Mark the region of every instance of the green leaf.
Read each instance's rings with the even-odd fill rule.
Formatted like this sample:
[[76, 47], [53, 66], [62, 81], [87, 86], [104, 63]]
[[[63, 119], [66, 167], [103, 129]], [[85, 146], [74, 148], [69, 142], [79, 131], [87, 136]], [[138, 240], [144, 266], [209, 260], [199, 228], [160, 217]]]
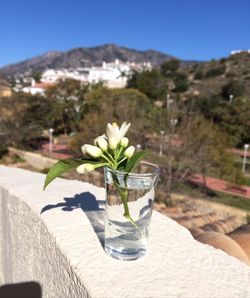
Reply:
[[74, 159], [63, 159], [65, 160], [60, 160], [51, 167], [47, 174], [44, 185], [43, 190], [47, 187], [49, 183], [53, 181], [53, 180], [61, 175], [66, 172], [72, 169], [76, 168], [80, 165], [84, 163], [96, 163], [90, 160]]
[[132, 171], [137, 165], [139, 162], [145, 155], [147, 151], [145, 150], [138, 152], [133, 155], [129, 161], [128, 161], [124, 170], [124, 172], [128, 172], [128, 173]]

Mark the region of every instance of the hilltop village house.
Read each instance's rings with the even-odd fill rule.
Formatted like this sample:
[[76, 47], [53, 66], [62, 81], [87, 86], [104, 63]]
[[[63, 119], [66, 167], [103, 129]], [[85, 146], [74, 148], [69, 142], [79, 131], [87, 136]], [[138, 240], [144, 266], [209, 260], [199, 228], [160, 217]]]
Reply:
[[117, 59], [113, 62], [109, 63], [103, 62], [102, 66], [96, 66], [80, 68], [72, 69], [49, 69], [43, 72], [41, 78], [41, 84], [36, 84], [33, 79], [30, 86], [22, 88], [23, 92], [34, 94], [43, 94], [48, 87], [54, 84], [60, 80], [71, 79], [78, 80], [83, 82], [87, 84], [91, 84], [102, 83], [106, 86], [110, 88], [122, 88], [126, 86], [128, 76], [134, 71], [150, 70], [153, 68], [149, 62], [139, 63], [132, 63], [128, 62], [124, 63]]

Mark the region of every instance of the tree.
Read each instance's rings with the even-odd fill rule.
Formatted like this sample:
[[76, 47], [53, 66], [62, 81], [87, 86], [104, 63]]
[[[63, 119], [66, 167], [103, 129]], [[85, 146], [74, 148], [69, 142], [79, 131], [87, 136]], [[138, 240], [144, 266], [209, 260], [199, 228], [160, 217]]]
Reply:
[[39, 83], [41, 79], [42, 75], [42, 73], [37, 71], [34, 72], [33, 71], [31, 76], [34, 78], [35, 81]]
[[187, 91], [189, 87], [187, 76], [186, 74], [182, 72], [179, 72], [175, 74], [174, 80], [175, 88], [174, 87], [174, 92], [179, 93]]
[[79, 121], [83, 117], [85, 109], [85, 95], [88, 90], [88, 86], [84, 85], [78, 81], [70, 80], [68, 81], [62, 81], [58, 84], [48, 89], [44, 96], [32, 95], [19, 93], [15, 94], [9, 99], [3, 103], [1, 110], [7, 111], [3, 113], [9, 116], [4, 119], [4, 125], [6, 133], [8, 136], [8, 144], [19, 147], [26, 148], [38, 148], [43, 138], [43, 132], [49, 128], [54, 128], [55, 134], [76, 132], [78, 129]]
[[48, 128], [48, 117], [52, 105], [50, 101], [46, 98], [36, 95], [15, 94], [13, 97], [14, 102], [13, 100], [12, 104], [19, 99], [18, 104], [17, 102], [18, 107], [16, 112], [14, 111], [10, 118], [4, 121], [4, 130], [7, 137], [7, 141], [8, 145], [24, 148], [29, 148], [38, 149], [42, 136], [43, 131]]
[[167, 203], [171, 202], [171, 195], [172, 191], [177, 184], [184, 181], [188, 175], [195, 174], [201, 174], [203, 178], [204, 184], [206, 187], [206, 176], [211, 173], [211, 169], [215, 169], [217, 175], [219, 175], [224, 178], [229, 178], [228, 173], [233, 169], [235, 169], [233, 156], [229, 154], [226, 150], [229, 143], [225, 133], [221, 132], [219, 128], [196, 112], [185, 109], [180, 109], [181, 106], [175, 102], [169, 107], [171, 107], [168, 113], [168, 120], [164, 129], [166, 135], [165, 150], [166, 165], [164, 171], [164, 177], [166, 189], [166, 201]]
[[86, 85], [81, 82], [74, 80], [65, 80], [60, 82], [54, 86], [48, 89], [46, 93], [46, 97], [51, 101], [53, 105], [49, 114], [51, 121], [51, 127], [54, 127], [56, 133], [65, 133], [65, 134], [77, 131], [79, 122], [83, 117], [85, 109], [85, 97], [90, 87]]
[[139, 75], [139, 72], [135, 70], [128, 76], [127, 87], [128, 88], [132, 88], [136, 89], [137, 87], [137, 79]]
[[180, 61], [176, 59], [173, 59], [166, 61], [161, 64], [161, 72], [164, 77], [171, 77], [176, 73], [180, 66]]
[[104, 129], [108, 122], [113, 122], [122, 123], [123, 121], [134, 123], [130, 131], [130, 138], [132, 142], [139, 143], [143, 146], [145, 145], [145, 136], [152, 126], [152, 115], [154, 108], [154, 106], [145, 95], [134, 89], [108, 89], [104, 87], [100, 87], [92, 90], [86, 95], [86, 111], [83, 120], [80, 121], [79, 126], [79, 132], [75, 137], [72, 144], [75, 150], [80, 147], [83, 141], [86, 143], [91, 142], [95, 136], [99, 135], [104, 133]]
[[238, 99], [232, 102], [233, 103], [221, 101], [212, 111], [212, 116], [215, 122], [220, 126], [222, 130], [229, 134], [232, 141], [233, 141], [234, 145], [239, 146], [245, 143], [250, 143], [250, 99], [242, 99], [238, 98]]
[[136, 72], [132, 75], [132, 76], [128, 81], [128, 85], [127, 83], [128, 88], [132, 87], [137, 89], [141, 92], [148, 96], [151, 100], [159, 100], [165, 98], [165, 97], [167, 90], [167, 86], [165, 78], [164, 78], [158, 70], [154, 69], [150, 71], [146, 70], [140, 73]]

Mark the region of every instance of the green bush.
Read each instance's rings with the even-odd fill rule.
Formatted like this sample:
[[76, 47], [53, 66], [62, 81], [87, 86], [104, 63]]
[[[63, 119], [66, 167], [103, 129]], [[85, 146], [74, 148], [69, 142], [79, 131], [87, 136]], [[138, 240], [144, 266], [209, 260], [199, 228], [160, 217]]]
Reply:
[[187, 91], [189, 87], [189, 85], [187, 81], [188, 80], [175, 80], [175, 87], [174, 92], [179, 93]]
[[208, 70], [205, 75], [206, 78], [209, 78], [218, 76], [224, 74], [225, 70], [225, 67], [223, 66], [221, 67], [213, 68]]
[[8, 149], [6, 145], [1, 144], [0, 147], [0, 158], [1, 158], [8, 153]]
[[196, 80], [200, 80], [204, 78], [204, 75], [202, 71], [199, 71], [195, 73], [194, 78]]
[[163, 62], [161, 66], [161, 71], [162, 75], [166, 77], [170, 77], [174, 75], [179, 68], [180, 66], [180, 61], [176, 59], [171, 59], [171, 60]]
[[220, 61], [221, 64], [224, 64], [226, 62], [226, 58], [221, 58]]
[[186, 74], [182, 72], [177, 72], [175, 75], [175, 81], [182, 80], [187, 80], [187, 74]]
[[236, 97], [244, 95], [245, 91], [245, 87], [244, 86], [241, 82], [237, 81], [232, 81], [227, 84], [223, 86], [222, 91], [222, 96], [227, 100], [229, 100], [230, 96], [230, 95], [234, 95], [234, 97]]

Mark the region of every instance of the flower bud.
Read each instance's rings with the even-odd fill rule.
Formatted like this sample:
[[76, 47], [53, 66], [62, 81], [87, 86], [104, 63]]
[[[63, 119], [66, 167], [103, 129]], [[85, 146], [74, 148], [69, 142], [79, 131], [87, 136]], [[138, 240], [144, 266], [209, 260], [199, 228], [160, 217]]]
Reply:
[[86, 155], [86, 144], [82, 146], [81, 149], [84, 155]]
[[103, 138], [106, 139], [106, 137], [104, 133], [103, 135], [101, 135], [94, 139], [94, 145], [97, 146], [98, 145], [97, 142], [99, 138]]
[[102, 151], [107, 151], [108, 147], [108, 144], [105, 138], [100, 137], [100, 138], [97, 139], [97, 144]]
[[122, 139], [121, 137], [121, 142], [120, 143], [122, 147], [126, 148], [128, 146], [129, 140], [127, 137], [123, 137]]
[[92, 157], [97, 158], [101, 156], [102, 154], [102, 153], [101, 149], [95, 146], [91, 145], [85, 145], [85, 149], [87, 154]]
[[111, 136], [111, 138], [110, 136], [108, 143], [109, 141], [109, 148], [113, 150], [115, 150], [117, 147], [118, 143], [116, 138]]
[[128, 158], [129, 159], [133, 156], [135, 149], [135, 147], [134, 146], [130, 146], [125, 150], [124, 155], [124, 156]]
[[93, 171], [95, 168], [93, 164], [87, 163], [85, 164], [83, 164], [77, 167], [76, 170], [79, 174], [84, 174], [84, 173]]

